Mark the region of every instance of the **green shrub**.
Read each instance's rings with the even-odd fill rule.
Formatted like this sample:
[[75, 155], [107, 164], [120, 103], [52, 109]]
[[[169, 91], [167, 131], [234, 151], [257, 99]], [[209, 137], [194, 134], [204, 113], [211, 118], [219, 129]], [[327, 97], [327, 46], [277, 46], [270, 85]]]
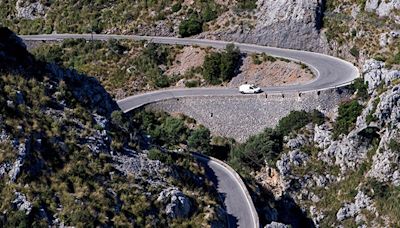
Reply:
[[362, 78], [357, 78], [353, 83], [351, 86], [351, 89], [355, 91], [357, 91], [357, 97], [361, 99], [362, 100], [367, 100], [369, 97], [368, 90], [368, 86], [364, 81]]
[[359, 52], [358, 48], [354, 46], [350, 49], [350, 54], [356, 58], [359, 58], [360, 53]]
[[291, 111], [287, 116], [282, 118], [278, 123], [276, 130], [283, 135], [287, 135], [291, 132], [299, 129], [305, 126], [312, 121], [311, 120], [310, 114], [303, 110], [301, 111]]
[[240, 59], [240, 52], [238, 48], [233, 45], [235, 44], [228, 44], [226, 47], [225, 52], [222, 53], [221, 58], [220, 68], [221, 72], [221, 77], [222, 81], [228, 81], [232, 79], [235, 75], [235, 72], [238, 67]]
[[359, 104], [357, 100], [351, 100], [353, 101], [342, 103], [339, 107], [339, 115], [334, 126], [333, 133], [333, 137], [336, 138], [340, 135], [343, 134], [348, 134], [355, 125], [358, 116], [362, 113], [363, 107], [363, 106]]
[[208, 154], [209, 154], [211, 147], [210, 145], [211, 135], [210, 131], [206, 128], [202, 126], [197, 129], [191, 132], [190, 136], [188, 138], [188, 147], [192, 150], [203, 153]]
[[214, 10], [208, 5], [203, 9], [202, 10], [202, 17], [204, 22], [209, 22], [217, 18], [218, 17], [218, 13]]
[[215, 85], [221, 83], [220, 77], [221, 73], [220, 65], [221, 61], [221, 54], [219, 53], [212, 53], [208, 55], [205, 58], [203, 65], [203, 76], [205, 80], [211, 84]]
[[182, 7], [181, 1], [180, 3], [179, 1], [178, 3], [172, 5], [172, 12], [175, 12], [173, 13], [180, 11]]
[[128, 49], [122, 45], [121, 45], [119, 41], [115, 39], [111, 39], [107, 41], [107, 44], [110, 50], [115, 53], [119, 55], [124, 54], [122, 53]]
[[319, 111], [315, 109], [311, 112], [310, 116], [311, 114], [311, 122], [315, 124], [320, 125], [324, 123], [325, 121], [325, 115]]
[[165, 152], [161, 152], [159, 149], [153, 148], [149, 150], [148, 154], [148, 158], [151, 160], [158, 160], [162, 162], [162, 163], [173, 164], [173, 160], [171, 155]]
[[168, 114], [162, 113], [141, 112], [136, 115], [137, 120], [140, 124], [140, 127], [156, 141], [163, 145], [174, 146], [180, 143], [186, 142], [188, 130], [183, 120], [166, 115]]
[[396, 140], [395, 139], [391, 139], [388, 146], [389, 146], [389, 149], [394, 152], [400, 152], [400, 143]]
[[185, 87], [191, 88], [196, 87], [198, 87], [200, 84], [201, 83], [197, 80], [189, 80], [185, 82]]
[[205, 80], [211, 84], [215, 85], [223, 82], [231, 80], [235, 75], [238, 67], [239, 67], [241, 58], [239, 49], [232, 44], [228, 44], [224, 52], [220, 53], [216, 53], [214, 52], [206, 56], [203, 66], [203, 76]]
[[248, 167], [254, 170], [258, 170], [265, 165], [265, 161], [267, 161], [269, 165], [274, 165], [277, 158], [282, 150], [282, 135], [274, 130], [266, 128], [263, 133], [251, 137], [244, 143], [237, 146], [233, 148], [230, 154], [229, 162], [238, 170], [242, 170], [242, 167]]
[[396, 64], [400, 64], [400, 51], [399, 51], [394, 55], [393, 60], [393, 62], [391, 63]]
[[125, 122], [123, 116], [123, 112], [121, 111], [113, 111], [111, 114], [111, 120], [112, 124], [113, 124], [118, 127], [123, 128], [125, 127]]
[[198, 15], [193, 13], [187, 20], [182, 21], [180, 25], [179, 26], [179, 34], [183, 37], [187, 37], [198, 34], [202, 32], [203, 21], [200, 19]]
[[256, 54], [252, 54], [251, 56], [253, 64], [259, 65], [264, 61], [260, 60], [260, 59], [258, 55]]
[[257, 5], [257, 0], [238, 0], [237, 3], [238, 8], [244, 10], [251, 10], [256, 9]]

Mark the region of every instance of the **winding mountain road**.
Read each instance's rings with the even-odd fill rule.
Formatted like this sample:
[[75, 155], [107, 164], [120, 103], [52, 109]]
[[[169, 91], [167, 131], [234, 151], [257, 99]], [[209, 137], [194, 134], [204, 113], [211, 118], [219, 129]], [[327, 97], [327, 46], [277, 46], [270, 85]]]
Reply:
[[[241, 51], [251, 53], [259, 53], [264, 52], [270, 55], [298, 61], [304, 63], [312, 70], [316, 77], [311, 81], [306, 84], [261, 88], [265, 93], [279, 93], [315, 91], [338, 87], [350, 84], [353, 80], [359, 76], [359, 70], [352, 64], [338, 58], [318, 53], [303, 51], [262, 46], [258, 45], [239, 43], [234, 43]], [[156, 43], [165, 44], [196, 45], [206, 47], [223, 48], [231, 42], [201, 39], [166, 37], [139, 36], [129, 35], [94, 34], [47, 34], [43, 35], [30, 35], [20, 36], [23, 40], [44, 41], [54, 41], [68, 39], [76, 39], [81, 38], [90, 40], [128, 39], [133, 40], [144, 40]], [[218, 88], [167, 89], [142, 94], [129, 97], [118, 101], [118, 104], [123, 111], [127, 112], [147, 104], [167, 99], [184, 97], [205, 96], [231, 96], [239, 94], [237, 88]]]
[[[255, 53], [259, 53], [264, 52], [272, 56], [285, 58], [304, 63], [312, 70], [316, 77], [310, 82], [306, 84], [276, 87], [270, 87], [262, 88], [265, 93], [283, 93], [317, 91], [348, 85], [359, 76], [359, 71], [353, 64], [337, 58], [322, 54], [303, 51], [261, 46], [252, 44], [234, 43], [242, 52]], [[259, 223], [258, 216], [250, 196], [242, 180], [234, 170], [219, 160], [198, 155], [194, 155], [198, 161], [206, 165], [217, 184], [217, 188], [220, 194], [224, 195], [224, 200], [229, 216], [229, 227], [236, 226], [247, 228], [248, 227], [259, 228]], [[223, 48], [231, 42], [169, 37], [161, 37], [122, 35], [88, 34], [49, 34], [47, 35], [32, 35], [20, 36], [23, 40], [38, 41], [54, 41], [68, 39], [76, 39], [81, 38], [89, 40], [129, 39], [134, 40], [145, 40], [156, 43], [168, 44], [195, 45], [206, 47]], [[144, 105], [155, 102], [172, 98], [206, 96], [235, 96], [239, 94], [237, 88], [222, 88], [214, 87], [212, 88], [170, 89], [161, 90], [142, 94], [129, 97], [118, 101], [118, 104], [124, 112], [128, 112]]]

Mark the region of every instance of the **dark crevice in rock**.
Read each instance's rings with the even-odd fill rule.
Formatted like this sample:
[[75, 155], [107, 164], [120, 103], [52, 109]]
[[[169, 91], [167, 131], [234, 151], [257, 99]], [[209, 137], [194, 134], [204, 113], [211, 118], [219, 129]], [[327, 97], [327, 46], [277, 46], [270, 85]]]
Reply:
[[323, 28], [324, 20], [324, 15], [326, 4], [326, 0], [322, 0], [318, 1], [318, 4], [316, 8], [315, 17], [315, 26], [318, 32]]

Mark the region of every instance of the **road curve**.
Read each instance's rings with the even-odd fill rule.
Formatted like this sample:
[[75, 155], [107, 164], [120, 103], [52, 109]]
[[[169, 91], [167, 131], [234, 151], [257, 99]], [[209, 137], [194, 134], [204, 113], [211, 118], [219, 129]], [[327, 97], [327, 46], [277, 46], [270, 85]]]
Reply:
[[220, 160], [197, 153], [192, 153], [196, 160], [205, 166], [207, 176], [212, 177], [211, 179], [216, 186], [218, 193], [222, 196], [228, 216], [227, 217], [228, 228], [236, 227], [249, 228], [258, 228], [260, 227], [258, 215], [249, 193], [244, 183], [238, 174], [229, 166]]
[[[352, 64], [338, 58], [318, 53], [303, 51], [262, 46], [258, 45], [239, 43], [234, 43], [241, 51], [251, 53], [257, 53], [264, 52], [270, 55], [294, 60], [301, 62], [309, 66], [316, 76], [315, 79], [307, 84], [261, 88], [266, 92], [271, 93], [306, 92], [311, 91], [315, 91], [338, 87], [350, 84], [353, 80], [359, 76], [359, 70]], [[49, 34], [45, 35], [28, 35], [20, 36], [23, 40], [40, 41], [53, 41], [67, 39], [74, 39], [81, 38], [89, 40], [127, 39], [136, 40], [146, 40], [156, 43], [167, 44], [196, 45], [206, 47], [223, 48], [231, 42], [201, 39], [166, 37], [139, 36], [129, 35], [94, 34]], [[205, 96], [232, 96], [238, 93], [236, 88], [191, 88], [189, 89], [168, 89], [151, 92], [133, 96], [118, 101], [118, 104], [123, 111], [127, 112], [147, 104], [167, 99], [184, 97]]]

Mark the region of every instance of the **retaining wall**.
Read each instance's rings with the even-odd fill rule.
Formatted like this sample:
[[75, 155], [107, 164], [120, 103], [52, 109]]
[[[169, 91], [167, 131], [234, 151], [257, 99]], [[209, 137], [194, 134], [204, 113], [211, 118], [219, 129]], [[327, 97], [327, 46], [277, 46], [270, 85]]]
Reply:
[[177, 98], [150, 104], [145, 107], [145, 109], [155, 111], [164, 111], [170, 113], [182, 113], [194, 119], [199, 123], [210, 129], [213, 134], [233, 138], [240, 142], [244, 142], [249, 136], [262, 132], [267, 127], [274, 127], [282, 117], [286, 116], [291, 110], [304, 110], [308, 111], [317, 109], [326, 114], [332, 112], [337, 106], [341, 102], [349, 98], [351, 95], [348, 89], [343, 88], [315, 92], [283, 94], [268, 95], [264, 93], [256, 95], [242, 95], [227, 97], [212, 96], [196, 97]]

